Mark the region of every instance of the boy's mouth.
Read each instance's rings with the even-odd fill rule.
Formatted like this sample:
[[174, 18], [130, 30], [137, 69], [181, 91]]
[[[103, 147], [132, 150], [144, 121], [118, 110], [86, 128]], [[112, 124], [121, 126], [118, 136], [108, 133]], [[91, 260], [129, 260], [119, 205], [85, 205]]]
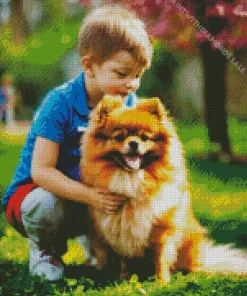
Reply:
[[122, 97], [126, 97], [128, 94], [129, 93], [123, 92], [119, 92], [116, 94]]

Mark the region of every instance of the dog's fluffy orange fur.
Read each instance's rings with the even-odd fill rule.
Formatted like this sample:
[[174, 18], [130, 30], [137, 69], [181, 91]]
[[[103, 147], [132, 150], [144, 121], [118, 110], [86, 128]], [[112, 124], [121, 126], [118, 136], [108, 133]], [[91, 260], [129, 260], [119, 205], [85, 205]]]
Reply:
[[171, 269], [184, 269], [190, 272], [199, 271], [210, 273], [232, 273], [247, 274], [247, 260], [241, 252], [228, 246], [216, 246], [206, 237], [206, 230], [198, 223], [193, 214], [191, 204], [184, 157], [182, 147], [173, 124], [166, 111], [158, 98], [140, 99], [135, 108], [126, 107], [121, 99], [105, 96], [92, 113], [89, 125], [83, 137], [82, 144], [82, 159], [80, 165], [82, 181], [89, 185], [106, 189], [113, 193], [126, 196], [128, 201], [114, 214], [108, 214], [91, 207], [90, 212], [93, 221], [94, 251], [100, 268], [109, 263], [107, 251], [109, 247], [121, 257], [121, 277], [128, 275], [128, 261], [136, 257], [143, 257], [147, 249], [152, 249], [154, 253], [154, 261], [158, 278], [165, 282], [169, 282]]

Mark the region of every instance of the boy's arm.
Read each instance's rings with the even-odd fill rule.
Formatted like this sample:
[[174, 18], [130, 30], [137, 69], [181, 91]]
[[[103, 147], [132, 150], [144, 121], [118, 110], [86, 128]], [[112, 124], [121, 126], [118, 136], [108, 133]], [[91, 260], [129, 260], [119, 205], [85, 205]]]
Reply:
[[59, 144], [44, 138], [38, 136], [36, 140], [33, 155], [31, 171], [32, 178], [35, 183], [59, 197], [78, 202], [90, 204], [109, 213], [115, 212], [125, 198], [117, 196], [111, 195], [103, 190], [90, 187], [71, 179], [56, 169], [56, 167], [59, 151]]

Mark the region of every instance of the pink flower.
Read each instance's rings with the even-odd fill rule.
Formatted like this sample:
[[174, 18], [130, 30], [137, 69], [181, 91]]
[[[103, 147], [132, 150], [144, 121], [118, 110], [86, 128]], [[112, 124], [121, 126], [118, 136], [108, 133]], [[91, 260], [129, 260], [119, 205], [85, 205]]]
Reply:
[[79, 0], [82, 5], [86, 6], [90, 6], [91, 4], [91, 0]]
[[243, 17], [247, 17], [247, 3], [244, 3], [243, 1], [243, 3], [236, 6], [233, 10], [233, 14], [237, 16]]
[[246, 46], [247, 46], [247, 36], [245, 37], [231, 37], [228, 39], [228, 43], [229, 47], [239, 49], [237, 48], [242, 48]]
[[233, 9], [232, 5], [230, 5], [222, 1], [218, 1], [214, 6], [209, 6], [206, 11], [206, 16], [224, 17], [227, 17], [232, 15], [233, 13]]
[[204, 34], [200, 31], [197, 30], [196, 32], [196, 36], [195, 36], [197, 40], [201, 43], [206, 42], [204, 41], [208, 40], [205, 34]]
[[157, 22], [153, 27], [152, 30], [152, 35], [156, 37], [160, 37], [165, 35], [165, 33], [169, 32], [172, 28], [171, 24], [167, 21], [164, 20], [164, 21]]

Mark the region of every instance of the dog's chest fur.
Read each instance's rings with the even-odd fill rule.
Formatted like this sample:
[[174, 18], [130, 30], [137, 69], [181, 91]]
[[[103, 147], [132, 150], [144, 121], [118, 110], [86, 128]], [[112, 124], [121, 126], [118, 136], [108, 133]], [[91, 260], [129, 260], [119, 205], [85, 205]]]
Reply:
[[[176, 193], [165, 190], [167, 192], [159, 192], [157, 198], [153, 198], [152, 200], [144, 195], [143, 181], [144, 175], [142, 170], [132, 174], [119, 170], [113, 174], [108, 190], [111, 192], [130, 197], [130, 198], [117, 213], [108, 215], [103, 212], [93, 208], [92, 211], [98, 229], [109, 245], [113, 248], [115, 252], [127, 257], [142, 256], [144, 255], [144, 251], [149, 245], [149, 238], [153, 225], [162, 214], [178, 204], [180, 196], [176, 196]], [[171, 196], [167, 196], [167, 193], [171, 193]]]
[[147, 208], [139, 206], [133, 206], [129, 203], [124, 205], [122, 209], [116, 214], [108, 215], [94, 209], [93, 213], [101, 232], [108, 244], [113, 248], [115, 252], [127, 257], [142, 256], [145, 249], [148, 245], [149, 236], [150, 232], [153, 222], [154, 218], [153, 214], [149, 212]]

